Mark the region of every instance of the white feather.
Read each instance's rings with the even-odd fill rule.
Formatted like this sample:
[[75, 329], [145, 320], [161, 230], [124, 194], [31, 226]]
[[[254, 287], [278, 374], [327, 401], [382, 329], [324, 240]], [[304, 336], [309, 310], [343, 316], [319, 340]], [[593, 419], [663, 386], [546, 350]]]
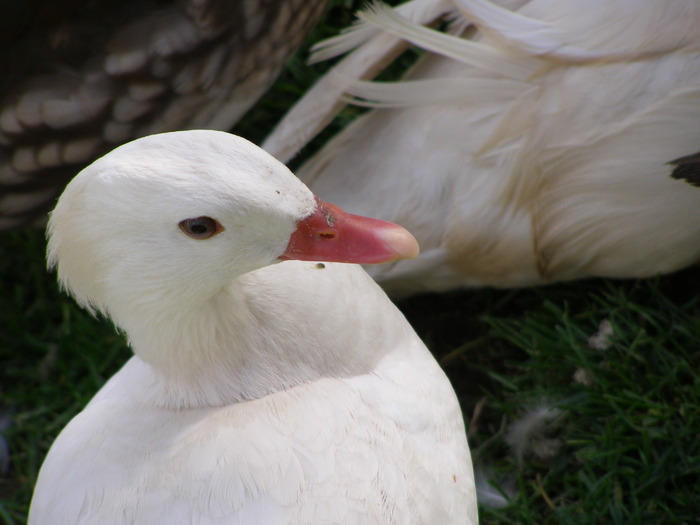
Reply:
[[[263, 148], [284, 163], [295, 156], [301, 148], [329, 123], [338, 111], [345, 105], [341, 100], [347, 86], [338, 82], [338, 78], [371, 78], [400, 54], [408, 45], [400, 39], [392, 35], [367, 31], [361, 34], [367, 37], [375, 35], [338, 63], [334, 68], [334, 72], [340, 75], [327, 76], [318, 81], [290, 111], [285, 118], [265, 140]], [[449, 7], [449, 0], [413, 0], [401, 8], [401, 12], [411, 21], [422, 24], [429, 24], [441, 18]], [[353, 40], [352, 45], [357, 45]]]
[[484, 103], [500, 99], [504, 102], [517, 96], [527, 88], [527, 84], [506, 79], [430, 79], [389, 83], [372, 82], [347, 79], [343, 81], [347, 87], [346, 92], [356, 98], [350, 99], [351, 103], [361, 106], [387, 108], [412, 106], [424, 104], [437, 104], [458, 103], [478, 106]]
[[550, 403], [544, 403], [527, 410], [516, 420], [510, 424], [506, 438], [506, 442], [510, 445], [519, 464], [522, 462], [526, 454], [536, 450], [538, 443], [545, 439], [544, 433], [552, 423], [562, 416], [562, 411], [554, 406]]
[[404, 18], [397, 12], [376, 3], [372, 8], [357, 14], [364, 21], [375, 25], [388, 33], [398, 36], [422, 48], [474, 67], [500, 75], [517, 80], [524, 80], [533, 74], [533, 66], [537, 65], [536, 61], [520, 57], [513, 57], [495, 48], [480, 43], [462, 39], [428, 28]]

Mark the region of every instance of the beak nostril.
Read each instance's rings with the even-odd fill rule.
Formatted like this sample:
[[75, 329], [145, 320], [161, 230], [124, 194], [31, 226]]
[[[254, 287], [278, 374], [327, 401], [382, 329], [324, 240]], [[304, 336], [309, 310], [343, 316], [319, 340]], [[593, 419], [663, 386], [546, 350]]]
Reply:
[[334, 234], [336, 233], [328, 232], [321, 232], [318, 236], [324, 239], [334, 239], [336, 235]]

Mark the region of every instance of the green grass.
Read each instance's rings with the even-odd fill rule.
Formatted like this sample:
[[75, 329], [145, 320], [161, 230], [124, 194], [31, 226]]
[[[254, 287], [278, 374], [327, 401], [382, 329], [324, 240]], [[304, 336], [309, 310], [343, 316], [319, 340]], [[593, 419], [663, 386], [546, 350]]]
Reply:
[[[698, 523], [700, 514], [700, 360], [700, 271], [692, 269], [673, 276], [642, 281], [619, 282], [598, 280], [519, 291], [483, 291], [413, 298], [402, 306], [435, 353], [442, 360], [462, 402], [466, 419], [473, 424], [472, 410], [480, 398], [487, 399], [470, 442], [478, 462], [487, 465], [497, 478], [518, 488], [512, 505], [500, 510], [482, 509], [482, 523]], [[506, 443], [504, 428], [527, 408], [544, 402], [557, 405], [563, 413], [546, 437], [561, 445], [560, 451], [550, 458], [527, 457], [521, 468]], [[608, 349], [593, 349], [587, 342], [606, 318], [614, 328]], [[574, 380], [577, 370], [587, 370], [588, 386]], [[427, 305], [435, 315], [425, 316], [420, 313]]]
[[[481, 523], [665, 524], [700, 523], [700, 269], [692, 269], [672, 276], [640, 281], [590, 281], [515, 291], [486, 290], [417, 296], [399, 304], [448, 373], [462, 403], [475, 461], [512, 497], [509, 505], [500, 509], [481, 508]], [[131, 354], [124, 342], [107, 321], [92, 318], [58, 290], [54, 277], [44, 270], [45, 242], [41, 231], [29, 228], [0, 234], [0, 411], [11, 414], [13, 425], [3, 432], [11, 451], [10, 471], [0, 479], [0, 524], [23, 524], [38, 469], [55, 435]], [[234, 131], [259, 142], [281, 114], [308, 86], [325, 66], [308, 69], [303, 63], [303, 53], [294, 58], [275, 88]], [[549, 455], [526, 454], [520, 464], [506, 441], [510, 426], [527, 408], [544, 403], [554, 404], [563, 412], [543, 434], [553, 448]], [[329, 15], [333, 23], [323, 23], [309, 39], [313, 42], [351, 21], [345, 3], [355, 8], [359, 2], [337, 2]], [[593, 349], [587, 342], [606, 318], [614, 329], [606, 350]], [[336, 130], [361, 110], [348, 107], [333, 126]], [[586, 384], [573, 380], [577, 371], [587, 379]]]

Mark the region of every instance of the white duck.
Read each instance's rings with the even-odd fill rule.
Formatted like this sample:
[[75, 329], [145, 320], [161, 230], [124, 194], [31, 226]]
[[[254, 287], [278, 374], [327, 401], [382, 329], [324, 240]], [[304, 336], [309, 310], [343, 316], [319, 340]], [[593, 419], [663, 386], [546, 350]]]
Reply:
[[[543, 0], [490, 2], [486, 0], [415, 0], [392, 10], [379, 5], [359, 14], [363, 24], [320, 49], [323, 58], [358, 46], [289, 113], [263, 146], [277, 158], [287, 159], [335, 114], [345, 92], [380, 106], [352, 123], [297, 172], [315, 193], [353, 212], [397, 222], [412, 230], [423, 250], [417, 259], [367, 270], [389, 291], [399, 294], [464, 286], [523, 286], [591, 276], [642, 277], [674, 270], [700, 260], [700, 189], [670, 177], [677, 159], [694, 154], [700, 146], [700, 3], [695, 0], [664, 0], [641, 2], [634, 0]], [[428, 50], [403, 81], [392, 85], [352, 80], [370, 76], [399, 50], [401, 42], [410, 42]], [[457, 17], [450, 35], [424, 26], [449, 17]]]
[[50, 218], [48, 258], [63, 285], [84, 307], [107, 314], [127, 334], [135, 355], [97, 394], [58, 436], [41, 468], [30, 511], [29, 524], [78, 524], [477, 523], [471, 462], [459, 406], [448, 379], [401, 314], [360, 266], [309, 261], [376, 262], [417, 255], [415, 240], [400, 226], [346, 214], [320, 201], [280, 163], [246, 140], [215, 131], [186, 131], [146, 137], [121, 147], [87, 167], [68, 185]]

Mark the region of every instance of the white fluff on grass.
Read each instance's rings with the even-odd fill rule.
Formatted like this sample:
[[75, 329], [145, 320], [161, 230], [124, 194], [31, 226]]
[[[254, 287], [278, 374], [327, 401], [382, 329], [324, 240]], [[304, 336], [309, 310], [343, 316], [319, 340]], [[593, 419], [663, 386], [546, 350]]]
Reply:
[[610, 347], [612, 338], [614, 334], [614, 330], [612, 325], [608, 319], [603, 319], [599, 325], [598, 332], [590, 337], [588, 340], [588, 344], [590, 348], [602, 351], [606, 350]]
[[526, 410], [519, 419], [510, 424], [506, 437], [506, 441], [511, 448], [519, 464], [521, 464], [525, 456], [530, 454], [540, 460], [550, 461], [561, 447], [561, 441], [547, 436], [547, 432], [559, 417], [563, 415], [563, 411], [556, 407], [554, 403], [541, 401], [536, 405]]

